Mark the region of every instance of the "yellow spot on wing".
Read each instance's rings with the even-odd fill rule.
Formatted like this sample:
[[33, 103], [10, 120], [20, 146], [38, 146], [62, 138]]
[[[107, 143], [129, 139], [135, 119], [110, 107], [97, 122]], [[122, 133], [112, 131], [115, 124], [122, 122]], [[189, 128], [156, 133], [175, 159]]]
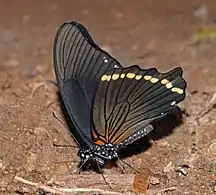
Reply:
[[173, 87], [171, 82], [170, 82], [166, 84], [166, 86], [168, 89]]
[[107, 75], [103, 75], [101, 78], [101, 81], [106, 81], [107, 79]]
[[144, 78], [145, 80], [149, 80], [153, 77], [150, 75], [145, 75]]
[[142, 75], [136, 75], [135, 79], [138, 80], [140, 80], [142, 77]]
[[126, 77], [129, 78], [134, 78], [136, 75], [133, 73], [127, 73]]
[[119, 74], [113, 74], [112, 77], [113, 80], [117, 80], [119, 78]]
[[170, 82], [166, 79], [162, 79], [164, 80], [161, 80], [161, 84], [166, 84]]
[[150, 82], [151, 81], [153, 83], [159, 82], [157, 81], [160, 79], [156, 78], [151, 78]]
[[107, 77], [107, 81], [110, 81], [111, 79], [111, 75], [108, 75]]
[[183, 94], [184, 90], [183, 92], [183, 89], [175, 87], [171, 89], [172, 92], [176, 92], [180, 94]]
[[123, 78], [121, 79], [125, 78], [125, 74], [121, 74], [120, 77], [121, 78]]

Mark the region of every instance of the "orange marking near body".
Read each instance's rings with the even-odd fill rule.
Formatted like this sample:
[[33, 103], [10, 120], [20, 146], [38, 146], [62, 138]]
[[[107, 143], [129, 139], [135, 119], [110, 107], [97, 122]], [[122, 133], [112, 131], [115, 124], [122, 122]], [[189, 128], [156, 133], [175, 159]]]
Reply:
[[95, 144], [100, 145], [104, 145], [106, 143], [100, 140], [97, 140], [95, 143]]
[[95, 144], [99, 145], [103, 145], [107, 142], [108, 142], [103, 136], [96, 134], [98, 133], [94, 130], [92, 130], [92, 135], [95, 140], [94, 141]]

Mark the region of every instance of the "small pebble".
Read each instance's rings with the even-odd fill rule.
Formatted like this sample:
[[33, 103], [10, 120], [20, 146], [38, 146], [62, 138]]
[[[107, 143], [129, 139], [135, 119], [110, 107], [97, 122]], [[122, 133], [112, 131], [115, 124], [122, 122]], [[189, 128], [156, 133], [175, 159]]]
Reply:
[[178, 175], [182, 175], [187, 176], [188, 175], [188, 171], [189, 167], [188, 165], [183, 165], [178, 167], [174, 170], [180, 174]]
[[160, 184], [160, 182], [158, 178], [154, 177], [150, 177], [150, 181], [149, 179], [150, 184], [155, 185]]

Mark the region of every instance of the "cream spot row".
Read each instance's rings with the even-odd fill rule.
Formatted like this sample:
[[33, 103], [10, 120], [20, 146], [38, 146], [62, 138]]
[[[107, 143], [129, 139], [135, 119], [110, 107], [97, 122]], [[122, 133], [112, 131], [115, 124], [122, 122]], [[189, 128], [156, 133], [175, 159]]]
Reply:
[[[101, 81], [106, 81], [122, 79], [126, 77], [127, 78], [132, 79], [139, 80], [143, 78], [143, 79], [151, 82], [152, 83], [156, 83], [160, 80], [157, 78], [153, 77], [150, 75], [138, 75], [140, 74], [136, 75], [135, 73], [129, 73], [125, 74], [124, 73], [120, 74], [106, 75], [104, 75], [101, 77]], [[166, 86], [166, 88], [171, 89], [172, 92], [175, 92], [179, 94], [183, 94], [183, 89], [177, 87], [173, 87], [172, 83], [168, 80], [166, 79], [162, 79], [160, 82], [161, 84]]]

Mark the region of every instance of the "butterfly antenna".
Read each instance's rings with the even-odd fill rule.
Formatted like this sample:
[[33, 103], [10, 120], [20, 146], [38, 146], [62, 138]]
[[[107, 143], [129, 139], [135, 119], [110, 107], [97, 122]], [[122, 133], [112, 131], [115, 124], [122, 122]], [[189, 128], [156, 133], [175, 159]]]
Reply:
[[76, 172], [79, 174], [81, 173], [82, 169], [82, 168], [86, 163], [88, 160], [87, 158], [86, 160], [82, 162], [82, 163], [79, 167]]
[[73, 145], [60, 144], [53, 142], [53, 146], [58, 147], [66, 147], [79, 148], [77, 146]]
[[122, 164], [124, 164], [118, 157], [118, 162], [119, 162], [122, 168], [121, 172], [122, 171], [123, 174], [125, 170], [125, 166]]
[[[53, 146], [60, 147], [71, 147], [78, 148], [78, 146], [70, 145], [59, 144], [53, 143]], [[55, 119], [59, 122], [67, 129], [67, 127], [56, 115], [54, 111], [53, 114], [53, 115]], [[77, 144], [79, 145], [79, 144], [76, 140], [73, 135], [72, 135]]]
[[100, 167], [98, 163], [97, 162], [96, 160], [96, 164], [99, 171], [106, 185], [111, 189], [112, 189], [108, 182], [107, 181], [103, 173], [103, 172]]
[[55, 112], [53, 112], [53, 115], [56, 120], [58, 120], [58, 122], [59, 122], [66, 128], [67, 128], [65, 124], [56, 116]]

